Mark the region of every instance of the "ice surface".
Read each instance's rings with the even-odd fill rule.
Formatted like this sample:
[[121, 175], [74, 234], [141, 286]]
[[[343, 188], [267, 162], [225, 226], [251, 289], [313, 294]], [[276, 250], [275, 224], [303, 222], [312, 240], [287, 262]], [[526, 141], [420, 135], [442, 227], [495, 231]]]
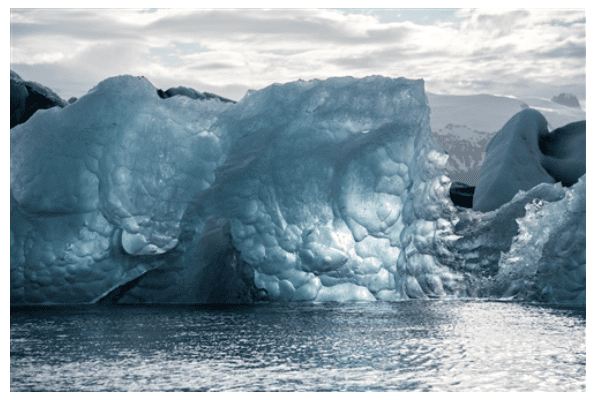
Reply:
[[[156, 90], [146, 79], [124, 76], [103, 81], [86, 95], [67, 107], [38, 111], [28, 122], [11, 129], [11, 195], [14, 201], [13, 218], [23, 218], [31, 224], [30, 232], [14, 233], [16, 242], [23, 241], [25, 264], [11, 267], [24, 270], [25, 283], [35, 286], [26, 292], [27, 298], [52, 298], [66, 287], [79, 285], [77, 276], [95, 286], [80, 300], [88, 300], [138, 274], [129, 275], [130, 270], [146, 271], [144, 262], [121, 257], [120, 251], [134, 255], [163, 254], [177, 245], [180, 228], [180, 222], [189, 201], [214, 182], [214, 170], [223, 160], [230, 141], [215, 128], [217, 117], [228, 105], [217, 100], [197, 101], [183, 97], [159, 98]], [[59, 298], [71, 301], [77, 296], [62, 293]]]
[[450, 247], [457, 257], [459, 266], [454, 262], [450, 264], [453, 269], [463, 268], [475, 274], [475, 281], [469, 286], [475, 295], [482, 297], [579, 304], [585, 305], [586, 287], [586, 180], [584, 174], [576, 184], [569, 188], [562, 187], [561, 183], [551, 184], [543, 183], [526, 192], [520, 192], [508, 203], [496, 210], [485, 214], [469, 211], [462, 215], [456, 233], [462, 236], [455, 245]]
[[[455, 208], [449, 197], [450, 181], [443, 173], [447, 157], [434, 141], [429, 128], [429, 108], [422, 81], [378, 77], [328, 79], [277, 84], [249, 93], [238, 104], [181, 96], [162, 98], [146, 79], [127, 76], [110, 78], [67, 107], [38, 112], [28, 122], [11, 130], [11, 303], [134, 302], [228, 302], [264, 298], [275, 301], [395, 301], [417, 298], [509, 297], [581, 302], [585, 229], [585, 177], [571, 188], [545, 184], [515, 196], [509, 203], [488, 214]], [[560, 246], [553, 243], [554, 233], [576, 226]], [[543, 236], [543, 223], [557, 218], [549, 236]], [[533, 261], [540, 273], [509, 260]], [[524, 238], [530, 249], [520, 246]]]
[[[234, 245], [259, 275], [256, 284], [265, 288], [272, 299], [291, 299], [296, 296], [313, 300], [364, 300], [381, 291], [404, 291], [417, 283], [410, 278], [402, 287], [396, 287], [401, 278], [396, 265], [402, 252], [401, 236], [410, 229], [407, 241], [416, 238], [416, 225], [428, 219], [430, 226], [446, 210], [452, 207], [446, 195], [448, 182], [441, 178], [440, 169], [446, 159], [431, 139], [429, 128], [429, 110], [421, 82], [373, 77], [362, 80], [346, 78], [278, 85], [253, 93], [241, 101], [233, 111], [239, 118], [229, 122], [240, 134], [225, 164], [218, 169], [216, 183], [200, 197], [206, 214], [213, 213], [230, 219]], [[316, 278], [321, 285], [311, 283]], [[299, 291], [305, 284], [308, 290]]]
[[11, 193], [22, 211], [31, 214], [71, 214], [101, 210], [105, 218], [113, 225], [122, 228], [122, 245], [129, 254], [160, 254], [174, 247], [179, 233], [179, 223], [188, 201], [214, 182], [214, 169], [221, 163], [228, 144], [213, 126], [217, 116], [226, 106], [221, 103], [188, 101], [181, 96], [165, 100], [159, 98], [153, 86], [143, 78], [124, 77], [104, 81], [78, 101], [64, 109], [52, 109], [35, 115], [28, 124], [14, 128], [11, 135]]
[[502, 257], [500, 279], [507, 281], [512, 280], [512, 284], [503, 283], [503, 287], [508, 287], [503, 296], [521, 296], [548, 302], [571, 302], [585, 305], [586, 287], [586, 193], [585, 175], [576, 184], [566, 191], [563, 201], [549, 203], [538, 198], [528, 206], [526, 216], [518, 221], [520, 232], [506, 256]]

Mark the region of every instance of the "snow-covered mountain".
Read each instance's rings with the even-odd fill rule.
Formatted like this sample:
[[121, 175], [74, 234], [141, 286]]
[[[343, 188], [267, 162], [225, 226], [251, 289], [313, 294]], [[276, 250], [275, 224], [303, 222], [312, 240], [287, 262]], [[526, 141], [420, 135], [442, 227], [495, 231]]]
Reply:
[[586, 119], [586, 112], [578, 108], [566, 106], [546, 99], [534, 98], [519, 98], [504, 97], [485, 94], [475, 95], [442, 95], [427, 93], [429, 103], [431, 110], [431, 130], [436, 140], [449, 155], [446, 170], [453, 181], [459, 181], [475, 187], [478, 183], [481, 165], [484, 160], [488, 142], [503, 126], [511, 117], [523, 109], [530, 107], [536, 109], [544, 115], [549, 125], [549, 131], [573, 122]]

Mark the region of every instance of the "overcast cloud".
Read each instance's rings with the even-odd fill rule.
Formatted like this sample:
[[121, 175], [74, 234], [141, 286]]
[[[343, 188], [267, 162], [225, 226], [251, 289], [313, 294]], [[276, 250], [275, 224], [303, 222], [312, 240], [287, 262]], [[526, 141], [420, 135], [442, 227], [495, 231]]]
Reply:
[[79, 97], [105, 78], [121, 74], [144, 75], [157, 87], [165, 89], [181, 85], [239, 100], [247, 89], [259, 89], [276, 82], [350, 75], [357, 77], [376, 75], [424, 79], [427, 91], [435, 93], [462, 94], [484, 93], [549, 98], [563, 91], [574, 93], [584, 104], [586, 95], [586, 33], [584, 9], [471, 10], [357, 10], [308, 9], [240, 10], [227, 9], [199, 10], [162, 9], [156, 10], [72, 9], [12, 9], [11, 14], [11, 68], [27, 80], [34, 80], [51, 88], [64, 98]]

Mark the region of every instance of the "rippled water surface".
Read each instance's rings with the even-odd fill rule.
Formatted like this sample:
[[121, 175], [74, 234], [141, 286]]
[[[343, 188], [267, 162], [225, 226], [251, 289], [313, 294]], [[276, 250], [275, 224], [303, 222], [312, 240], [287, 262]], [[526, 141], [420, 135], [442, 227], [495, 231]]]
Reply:
[[393, 391], [505, 391], [509, 390], [584, 391], [586, 383], [585, 310], [511, 303], [447, 301], [411, 301], [401, 303], [295, 304], [261, 304], [245, 306], [116, 306], [21, 307], [11, 309], [11, 391]]

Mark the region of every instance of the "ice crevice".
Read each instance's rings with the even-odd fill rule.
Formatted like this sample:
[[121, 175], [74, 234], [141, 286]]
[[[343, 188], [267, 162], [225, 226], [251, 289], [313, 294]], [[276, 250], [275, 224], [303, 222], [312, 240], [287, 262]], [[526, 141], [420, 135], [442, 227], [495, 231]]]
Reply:
[[106, 79], [74, 103], [64, 107], [38, 111], [27, 122], [11, 129], [11, 303], [65, 303], [107, 301], [123, 303], [171, 302], [190, 303], [268, 300], [273, 301], [399, 301], [413, 299], [482, 297], [577, 303], [585, 300], [585, 175], [571, 187], [546, 182], [522, 192], [494, 211], [482, 212], [455, 207], [449, 198], [450, 180], [443, 174], [448, 155], [435, 143], [429, 127], [430, 110], [421, 80], [394, 79], [377, 76], [358, 79], [348, 77], [277, 84], [250, 93], [236, 104], [213, 97], [160, 96], [154, 86], [144, 78], [122, 76]]

